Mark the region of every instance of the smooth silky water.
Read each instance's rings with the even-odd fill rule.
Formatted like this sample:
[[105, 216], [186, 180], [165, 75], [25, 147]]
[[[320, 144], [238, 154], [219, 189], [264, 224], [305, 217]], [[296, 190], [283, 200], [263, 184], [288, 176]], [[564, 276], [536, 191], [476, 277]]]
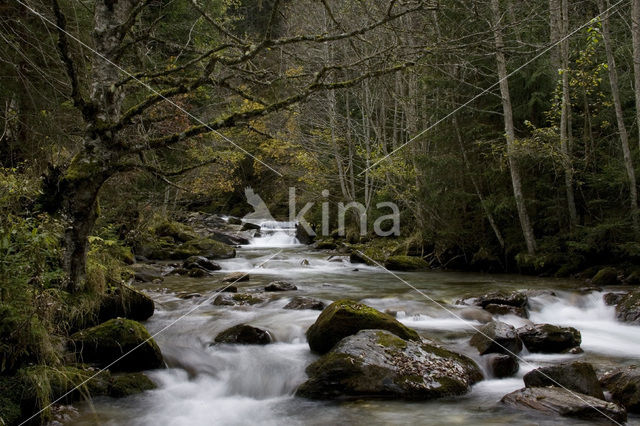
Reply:
[[[522, 375], [536, 367], [576, 359], [590, 361], [601, 367], [640, 363], [640, 328], [616, 322], [613, 308], [604, 305], [601, 292], [584, 293], [577, 290], [583, 285], [576, 281], [518, 276], [444, 272], [397, 273], [438, 303], [430, 301], [381, 268], [350, 264], [347, 259], [329, 260], [329, 254], [298, 245], [289, 223], [263, 223], [263, 237], [254, 239], [251, 245], [238, 249], [237, 258], [219, 261], [223, 268], [210, 278], [199, 279], [171, 276], [160, 284], [141, 285], [156, 301], [156, 313], [146, 324], [151, 334], [156, 332], [201, 303], [199, 308], [156, 337], [170, 368], [148, 372], [158, 389], [123, 399], [98, 398], [79, 406], [79, 415], [68, 424], [147, 425], [200, 425], [367, 424], [421, 424], [548, 425], [562, 423], [574, 425], [591, 423], [550, 417], [536, 413], [507, 409], [499, 403], [502, 396], [523, 386]], [[436, 339], [454, 349], [478, 359], [467, 343], [477, 323], [463, 321], [440, 307], [438, 302], [454, 313], [460, 308], [452, 306], [456, 300], [500, 289], [526, 289], [553, 290], [555, 295], [544, 293], [531, 299], [531, 321], [576, 327], [582, 332], [584, 355], [561, 355], [521, 354], [525, 361], [516, 377], [501, 380], [489, 379], [475, 385], [470, 393], [461, 397], [423, 402], [409, 402], [376, 400], [349, 402], [312, 401], [294, 397], [295, 388], [305, 380], [305, 367], [317, 357], [309, 352], [304, 333], [319, 315], [318, 311], [298, 311], [281, 309], [294, 296], [312, 296], [328, 302], [342, 298], [359, 300], [378, 309], [397, 312], [397, 318], [422, 334]], [[266, 293], [270, 298], [265, 304], [238, 307], [216, 306], [207, 301], [220, 287], [219, 278], [233, 271], [249, 272], [251, 281], [236, 284], [240, 291], [258, 290], [272, 280], [288, 280], [298, 285], [298, 291], [286, 293]], [[263, 346], [239, 345], [211, 345], [216, 335], [226, 328], [239, 323], [247, 323], [270, 330], [277, 343]], [[199, 292], [203, 297], [184, 300], [175, 295], [187, 292]], [[510, 316], [499, 319], [517, 326], [522, 324], [522, 319]], [[640, 424], [640, 418], [631, 416], [628, 424]], [[262, 266], [256, 267], [278, 253]]]

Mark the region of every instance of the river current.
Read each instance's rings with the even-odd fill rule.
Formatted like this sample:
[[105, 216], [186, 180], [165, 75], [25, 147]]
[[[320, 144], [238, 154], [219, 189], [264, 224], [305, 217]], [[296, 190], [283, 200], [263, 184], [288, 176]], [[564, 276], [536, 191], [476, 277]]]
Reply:
[[[270, 223], [263, 226], [262, 236], [239, 249], [237, 258], [219, 261], [222, 270], [207, 278], [166, 277], [163, 283], [138, 285], [156, 300], [156, 312], [145, 324], [152, 335], [200, 304], [198, 308], [155, 337], [170, 368], [148, 372], [149, 377], [158, 385], [157, 389], [123, 399], [97, 398], [78, 407], [79, 412], [68, 424], [91, 425], [188, 426], [211, 425], [312, 425], [331, 424], [380, 425], [394, 424], [455, 425], [512, 425], [591, 424], [587, 422], [548, 417], [537, 413], [513, 410], [500, 405], [502, 396], [523, 386], [522, 376], [533, 368], [580, 358], [602, 368], [640, 363], [640, 328], [615, 321], [614, 308], [604, 305], [601, 292], [579, 290], [584, 284], [572, 280], [472, 273], [434, 272], [397, 273], [400, 277], [426, 294], [427, 298], [381, 268], [354, 264], [343, 258], [329, 259], [330, 254], [299, 245], [288, 223]], [[582, 334], [584, 353], [579, 355], [546, 355], [522, 353], [521, 369], [515, 377], [504, 379], [487, 379], [475, 385], [470, 393], [461, 397], [423, 402], [382, 401], [335, 402], [313, 401], [295, 397], [293, 392], [305, 379], [305, 368], [318, 357], [309, 351], [304, 333], [319, 315], [319, 311], [282, 309], [295, 296], [310, 296], [329, 302], [343, 298], [358, 300], [380, 310], [393, 311], [401, 322], [459, 352], [478, 358], [467, 342], [479, 323], [456, 318], [455, 300], [500, 289], [554, 290], [530, 298], [530, 319], [534, 322], [576, 327]], [[250, 273], [250, 281], [236, 284], [241, 292], [257, 290], [274, 280], [287, 280], [297, 285], [297, 292], [267, 293], [271, 299], [259, 305], [234, 307], [212, 305], [208, 299], [215, 295], [221, 276], [238, 271]], [[216, 334], [238, 323], [247, 323], [270, 331], [277, 343], [267, 345], [211, 345]], [[504, 316], [500, 320], [519, 326], [525, 321], [515, 316]], [[202, 296], [184, 300], [177, 295], [196, 292]], [[639, 416], [629, 416], [629, 424], [640, 424]]]

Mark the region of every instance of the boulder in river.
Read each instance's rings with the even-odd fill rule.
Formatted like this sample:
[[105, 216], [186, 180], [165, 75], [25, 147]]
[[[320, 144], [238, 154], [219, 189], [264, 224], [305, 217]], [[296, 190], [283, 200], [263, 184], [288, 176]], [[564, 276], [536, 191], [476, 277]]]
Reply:
[[244, 222], [241, 228], [241, 231], [256, 230], [261, 230], [261, 226], [260, 225], [249, 222]]
[[265, 330], [245, 324], [240, 324], [227, 329], [216, 336], [215, 341], [217, 343], [244, 344], [255, 344], [264, 345], [272, 342], [272, 338], [269, 332]]
[[144, 326], [138, 322], [122, 318], [116, 318], [94, 327], [77, 332], [70, 337], [70, 349], [75, 352], [79, 362], [95, 364], [103, 368], [122, 357], [119, 361], [109, 368], [113, 371], [138, 371], [159, 368], [164, 365], [161, 351]]
[[614, 285], [618, 283], [618, 273], [616, 269], [611, 267], [606, 267], [599, 270], [595, 276], [591, 280], [591, 284], [594, 286], [601, 286]]
[[138, 321], [144, 321], [153, 315], [155, 308], [155, 303], [150, 297], [128, 285], [121, 284], [112, 287], [103, 295], [99, 306], [99, 310], [96, 317], [97, 321], [90, 323], [86, 323], [85, 326], [98, 324], [118, 317], [122, 317]]
[[492, 321], [493, 317], [490, 313], [482, 309], [474, 307], [464, 308], [459, 310], [456, 314], [461, 318], [470, 321], [476, 321], [484, 324]]
[[609, 306], [615, 306], [617, 305], [625, 298], [626, 294], [624, 293], [616, 293], [610, 292], [612, 293], [608, 293], [604, 294], [603, 299], [606, 305]]
[[477, 332], [473, 335], [470, 341], [471, 346], [475, 347], [481, 355], [492, 353], [500, 353], [508, 355], [519, 353], [522, 349], [522, 342], [513, 326], [499, 321], [493, 321], [479, 328]]
[[624, 322], [640, 325], [640, 291], [636, 290], [629, 293], [620, 299], [616, 307], [616, 311], [617, 319]]
[[325, 308], [316, 321], [306, 332], [307, 340], [312, 351], [319, 353], [326, 353], [343, 338], [354, 334], [363, 329], [372, 329], [387, 330], [403, 339], [420, 341], [419, 336], [415, 331], [405, 326], [391, 316], [366, 305], [345, 299], [337, 301]]
[[499, 304], [487, 304], [483, 309], [490, 313], [494, 315], [513, 315], [518, 316], [524, 318], [528, 318], [529, 316], [527, 309], [523, 307]]
[[268, 292], [273, 292], [292, 291], [297, 290], [297, 286], [289, 282], [283, 281], [274, 281], [265, 286], [264, 290]]
[[156, 280], [163, 280], [164, 278], [162, 269], [158, 266], [146, 265], [134, 265], [134, 277], [135, 281], [142, 282], [152, 282]]
[[549, 324], [537, 324], [532, 326], [528, 325], [517, 329], [518, 335], [526, 347], [530, 352], [551, 353], [563, 353], [580, 346], [581, 342], [581, 335], [579, 331], [572, 327], [562, 327]]
[[422, 400], [464, 394], [469, 390], [471, 385], [481, 380], [482, 375], [478, 367], [471, 359], [426, 341], [406, 341], [387, 331], [381, 330], [361, 330], [356, 334], [343, 338], [331, 351], [306, 368], [309, 379], [298, 388], [296, 395], [314, 399], [373, 398], [388, 398]]
[[203, 269], [207, 271], [216, 271], [221, 269], [221, 266], [215, 262], [212, 261], [203, 256], [193, 256], [186, 259], [183, 263], [183, 268], [188, 270], [197, 269]]
[[206, 235], [209, 238], [231, 246], [246, 245], [250, 243], [249, 239], [241, 235], [236, 234], [215, 229], [207, 229]]
[[528, 318], [528, 313], [527, 309], [528, 303], [528, 297], [526, 293], [518, 291], [498, 291], [488, 293], [479, 297], [463, 300], [458, 300], [456, 304], [462, 304], [479, 306], [492, 314], [499, 315], [516, 315], [524, 318]]
[[425, 270], [429, 269], [429, 264], [424, 259], [420, 257], [406, 256], [391, 256], [386, 259], [384, 263], [385, 268], [396, 271], [414, 271]]
[[636, 413], [640, 413], [640, 367], [636, 366], [629, 366], [606, 374], [601, 378], [600, 382], [605, 389], [609, 392], [613, 401], [625, 407], [629, 412]]
[[233, 294], [235, 293], [224, 293], [217, 296], [212, 303], [213, 305], [218, 306], [242, 306], [253, 305], [261, 303], [265, 301], [265, 299], [255, 294], [241, 293]]
[[349, 259], [351, 263], [356, 264], [366, 264], [368, 263], [365, 257], [359, 253], [354, 251], [349, 255]]
[[236, 255], [236, 251], [232, 246], [207, 238], [197, 238], [184, 243], [181, 247], [182, 251], [186, 253], [192, 252], [196, 255], [200, 255], [212, 259], [223, 259], [234, 258]]
[[501, 378], [510, 377], [516, 374], [519, 369], [519, 365], [518, 361], [514, 356], [503, 354], [492, 353], [484, 356], [486, 359], [487, 367], [494, 378]]
[[613, 420], [619, 423], [624, 423], [628, 417], [625, 409], [613, 403], [589, 396], [577, 393], [557, 387], [537, 387], [520, 389], [503, 397], [502, 402], [511, 407], [519, 409], [529, 409], [560, 416], [588, 420]]
[[544, 367], [539, 368], [531, 371], [524, 376], [524, 382], [526, 387], [542, 387], [553, 386], [566, 388], [572, 391], [591, 396], [595, 398], [604, 399], [603, 391], [593, 366], [589, 363], [577, 361], [577, 362], [563, 364]]
[[284, 306], [284, 309], [295, 310], [322, 310], [326, 307], [325, 303], [318, 299], [302, 296], [294, 297], [288, 304]]
[[238, 272], [234, 272], [223, 277], [220, 281], [224, 283], [229, 283], [242, 282], [249, 281], [250, 277], [248, 273]]
[[296, 230], [295, 236], [298, 241], [302, 244], [307, 245], [309, 245], [313, 243], [315, 239], [315, 233], [313, 234], [309, 233], [302, 224], [298, 223], [295, 228]]

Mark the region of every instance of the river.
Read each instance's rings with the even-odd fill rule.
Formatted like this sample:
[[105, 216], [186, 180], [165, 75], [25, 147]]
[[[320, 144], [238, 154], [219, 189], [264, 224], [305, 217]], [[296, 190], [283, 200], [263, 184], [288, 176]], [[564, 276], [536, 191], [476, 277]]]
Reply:
[[[350, 264], [347, 259], [328, 260], [329, 254], [298, 245], [288, 224], [270, 224], [261, 238], [255, 238], [250, 245], [239, 248], [237, 258], [219, 261], [223, 269], [210, 278], [167, 277], [161, 284], [140, 285], [156, 302], [156, 313], [145, 324], [152, 335], [194, 308], [197, 303], [201, 306], [156, 337], [170, 368], [148, 372], [158, 389], [123, 399], [97, 398], [78, 407], [79, 413], [68, 424], [91, 425], [95, 424], [155, 426], [240, 425], [250, 424], [275, 425], [365, 424], [484, 425], [557, 424], [558, 419], [530, 412], [515, 411], [504, 407], [499, 402], [502, 396], [523, 386], [522, 375], [536, 367], [576, 359], [592, 362], [598, 367], [617, 366], [638, 363], [640, 356], [640, 328], [616, 322], [613, 308], [603, 304], [601, 292], [583, 292], [576, 290], [584, 285], [576, 281], [522, 276], [443, 272], [413, 272], [397, 274], [440, 304], [452, 304], [458, 299], [501, 289], [529, 289], [550, 290], [530, 299], [530, 315], [533, 322], [576, 327], [582, 332], [584, 355], [547, 355], [523, 353], [520, 371], [515, 377], [501, 380], [488, 379], [475, 385], [470, 393], [462, 397], [423, 402], [382, 401], [338, 402], [319, 402], [293, 397], [296, 387], [305, 380], [305, 367], [316, 358], [309, 350], [304, 333], [319, 315], [319, 311], [282, 309], [294, 295], [312, 296], [328, 302], [342, 298], [359, 300], [378, 309], [395, 311], [399, 320], [423, 334], [436, 339], [453, 349], [479, 359], [467, 342], [477, 324], [458, 319], [381, 268]], [[207, 300], [220, 286], [218, 279], [234, 271], [249, 272], [251, 281], [236, 284], [240, 291], [258, 290], [273, 280], [286, 280], [298, 285], [298, 291], [285, 293], [267, 293], [271, 299], [262, 304], [242, 307], [214, 306]], [[239, 323], [247, 323], [270, 331], [277, 342], [269, 345], [211, 345], [216, 335], [226, 328]], [[176, 295], [193, 291], [203, 296], [184, 300]], [[511, 316], [499, 318], [516, 326], [522, 319]], [[585, 422], [561, 419], [566, 425], [590, 424]], [[630, 416], [629, 424], [640, 424], [640, 416]]]

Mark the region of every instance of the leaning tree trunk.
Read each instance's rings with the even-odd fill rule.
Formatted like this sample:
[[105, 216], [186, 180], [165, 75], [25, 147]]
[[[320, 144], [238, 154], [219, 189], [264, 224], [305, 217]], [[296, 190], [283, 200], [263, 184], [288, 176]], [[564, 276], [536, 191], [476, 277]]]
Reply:
[[507, 148], [507, 156], [509, 164], [514, 195], [520, 222], [528, 253], [531, 255], [535, 254], [536, 248], [536, 243], [534, 233], [526, 207], [522, 187], [520, 169], [514, 154], [515, 132], [509, 86], [507, 76], [507, 71], [506, 60], [503, 51], [504, 47], [504, 43], [499, 21], [502, 15], [500, 11], [499, 0], [491, 0], [491, 7], [494, 18], [493, 29], [496, 52], [496, 58], [504, 116], [504, 120]]
[[62, 203], [62, 211], [67, 223], [64, 239], [64, 268], [69, 280], [67, 288], [70, 292], [77, 292], [85, 288], [87, 255], [89, 246], [88, 238], [93, 230], [97, 217], [97, 201], [100, 189], [108, 178], [113, 174], [113, 166], [117, 160], [118, 151], [113, 149], [113, 144], [117, 143], [117, 134], [101, 132], [100, 127], [117, 121], [120, 115], [124, 94], [116, 84], [121, 78], [120, 72], [115, 64], [122, 44], [122, 26], [130, 17], [136, 2], [132, 0], [99, 0], [95, 2], [93, 36], [95, 53], [92, 57], [90, 77], [91, 83], [91, 91], [88, 104], [91, 113], [84, 114], [87, 130], [79, 151], [62, 177], [59, 187]]
[[[633, 227], [636, 234], [640, 232], [638, 216], [638, 208], [636, 178], [629, 145], [627, 129], [625, 125], [621, 99], [619, 89], [618, 76], [616, 64], [611, 43], [608, 16], [603, 15], [602, 20], [602, 32], [608, 64], [609, 76], [613, 101], [615, 110], [620, 140], [624, 162], [628, 177], [629, 182], [630, 204]], [[601, 14], [605, 12], [606, 8], [604, 0], [598, 0], [598, 6]]]

